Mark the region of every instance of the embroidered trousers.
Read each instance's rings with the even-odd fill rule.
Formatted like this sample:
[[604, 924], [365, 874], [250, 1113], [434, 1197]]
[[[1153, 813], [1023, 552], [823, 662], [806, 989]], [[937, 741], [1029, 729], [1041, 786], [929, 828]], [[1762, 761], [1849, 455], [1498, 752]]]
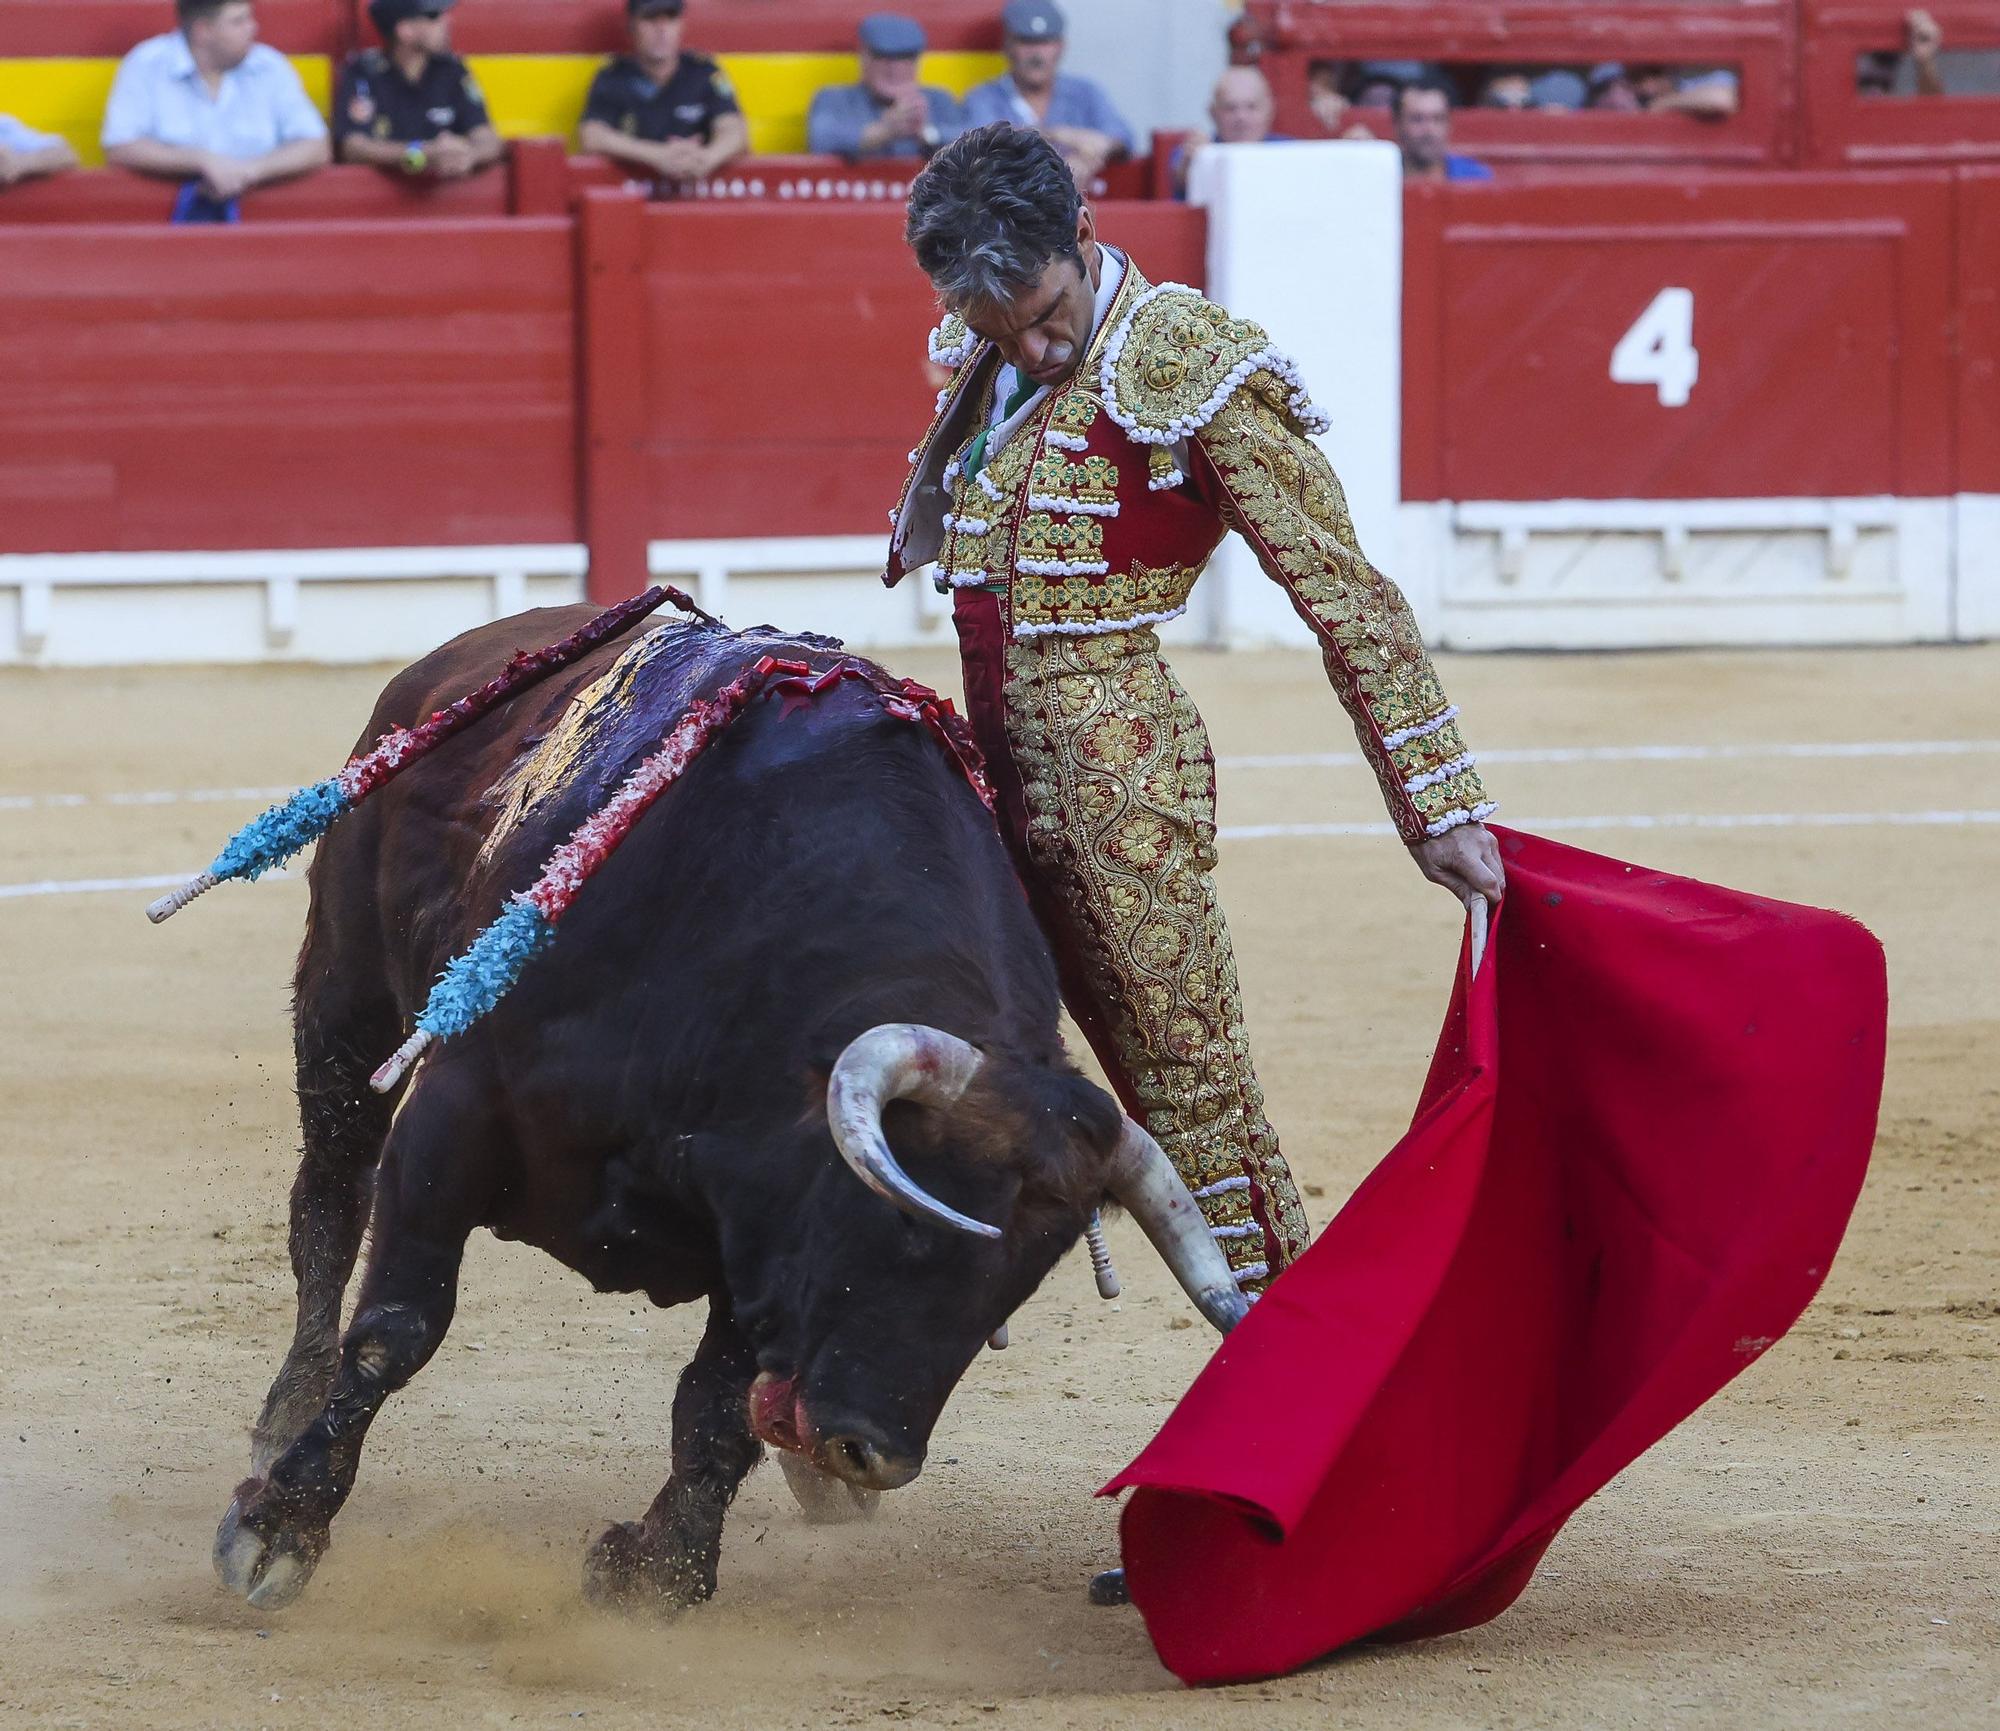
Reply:
[[1128, 1111], [1156, 1138], [1197, 1196], [1246, 1291], [1255, 1291], [1307, 1247], [1307, 1225], [1251, 1063], [1233, 954], [1211, 874], [1216, 863], [1214, 763], [1201, 717], [1162, 657], [1153, 629], [1011, 638], [997, 597], [984, 589], [959, 589], [954, 604], [971, 723], [992, 774], [1010, 847], [1059, 968], [1066, 1003]]

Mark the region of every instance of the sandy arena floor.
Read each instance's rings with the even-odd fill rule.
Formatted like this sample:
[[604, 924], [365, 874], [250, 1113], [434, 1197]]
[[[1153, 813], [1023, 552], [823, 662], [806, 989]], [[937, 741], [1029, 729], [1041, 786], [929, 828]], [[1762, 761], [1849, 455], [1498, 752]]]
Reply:
[[[1135, 1613], [1087, 1609], [1082, 1582], [1114, 1553], [1115, 1511], [1088, 1494], [1140, 1446], [1206, 1350], [1128, 1227], [1117, 1242], [1129, 1297], [1102, 1306], [1078, 1253], [968, 1378], [936, 1433], [930, 1469], [865, 1531], [806, 1529], [774, 1469], [753, 1477], [728, 1529], [718, 1601], [667, 1626], [637, 1625], [587, 1609], [578, 1588], [583, 1546], [608, 1518], [637, 1516], [664, 1477], [669, 1396], [699, 1319], [599, 1295], [531, 1250], [475, 1240], [454, 1331], [431, 1368], [384, 1413], [326, 1563], [298, 1608], [267, 1620], [216, 1587], [206, 1553], [291, 1318], [283, 1220], [295, 1144], [286, 995], [305, 902], [297, 880], [227, 888], [158, 932], [140, 917], [150, 889], [77, 886], [192, 870], [260, 800], [338, 765], [383, 669], [0, 674], [0, 1724], [275, 1727], [1008, 1725], [1171, 1728], [1647, 1726], [1988, 1728], [2000, 1723], [2000, 1214], [2000, 920], [2000, 647], [1971, 650], [1454, 659], [1444, 669], [1510, 821], [1653, 865], [1853, 912], [1886, 942], [1895, 996], [1887, 1102], [1873, 1173], [1829, 1286], [1792, 1336], [1580, 1513], [1519, 1605], [1489, 1627], [1421, 1646], [1361, 1651], [1274, 1684], [1191, 1694], [1157, 1666]], [[1459, 919], [1387, 838], [1343, 834], [1227, 839], [1223, 878], [1272, 1111], [1321, 1224], [1407, 1120], [1447, 994]], [[1353, 744], [1310, 656], [1179, 656], [1224, 757], [1347, 754]], [[1223, 765], [1223, 823], [1363, 825], [1382, 817], [1365, 772], [1341, 762]], [[949, 688], [947, 660], [890, 658]], [[1571, 749], [1694, 748], [1578, 758]]]

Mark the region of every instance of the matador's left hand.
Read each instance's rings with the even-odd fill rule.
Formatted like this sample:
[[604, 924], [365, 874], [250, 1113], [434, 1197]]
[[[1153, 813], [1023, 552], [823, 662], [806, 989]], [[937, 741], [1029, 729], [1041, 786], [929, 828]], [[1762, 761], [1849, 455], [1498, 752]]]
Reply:
[[1497, 907], [1505, 888], [1505, 871], [1496, 839], [1482, 823], [1466, 823], [1416, 844], [1410, 850], [1425, 878], [1451, 890], [1462, 902], [1482, 897]]

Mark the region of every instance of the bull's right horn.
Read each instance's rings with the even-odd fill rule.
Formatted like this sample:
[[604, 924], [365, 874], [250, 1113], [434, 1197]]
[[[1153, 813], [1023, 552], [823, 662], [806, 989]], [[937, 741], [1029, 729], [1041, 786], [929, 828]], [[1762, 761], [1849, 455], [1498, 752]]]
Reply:
[[1203, 1316], [1225, 1335], [1248, 1313], [1249, 1302], [1240, 1291], [1226, 1257], [1209, 1232], [1202, 1211], [1156, 1141], [1129, 1116], [1107, 1172], [1106, 1189], [1137, 1221]]
[[945, 1109], [960, 1099], [986, 1058], [976, 1046], [942, 1030], [919, 1024], [882, 1024], [851, 1040], [833, 1067], [828, 1083], [827, 1114], [833, 1139], [844, 1160], [870, 1189], [913, 1217], [934, 1219], [976, 1236], [998, 1240], [1001, 1229], [963, 1214], [923, 1190], [902, 1168], [887, 1144], [881, 1121], [884, 1108], [893, 1100], [906, 1099]]

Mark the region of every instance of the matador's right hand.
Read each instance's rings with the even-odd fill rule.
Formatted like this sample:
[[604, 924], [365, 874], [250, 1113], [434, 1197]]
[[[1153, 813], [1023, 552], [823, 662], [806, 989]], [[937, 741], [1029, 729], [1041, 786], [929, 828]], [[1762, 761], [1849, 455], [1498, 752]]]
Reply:
[[1465, 823], [1411, 846], [1411, 852], [1426, 879], [1450, 889], [1463, 903], [1481, 897], [1496, 907], [1505, 891], [1505, 871], [1496, 839], [1482, 823]]

